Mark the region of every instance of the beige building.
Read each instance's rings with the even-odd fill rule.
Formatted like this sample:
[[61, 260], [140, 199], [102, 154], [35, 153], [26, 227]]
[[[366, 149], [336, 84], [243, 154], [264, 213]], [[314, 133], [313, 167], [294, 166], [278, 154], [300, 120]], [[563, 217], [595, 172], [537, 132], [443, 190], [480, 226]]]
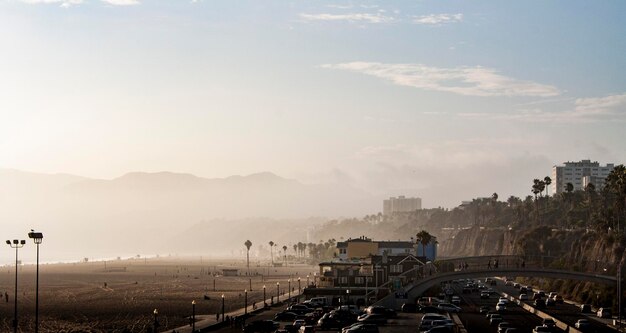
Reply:
[[407, 198], [404, 196], [396, 197], [392, 197], [389, 199], [383, 201], [383, 215], [391, 215], [398, 212], [409, 212], [421, 209], [421, 198]]
[[604, 186], [605, 180], [608, 175], [614, 168], [614, 164], [607, 164], [606, 166], [602, 166], [597, 162], [592, 162], [589, 160], [584, 160], [577, 162], [565, 162], [563, 166], [554, 166], [552, 170], [552, 184], [550, 190], [552, 194], [558, 194], [566, 191], [566, 187], [567, 183], [571, 183], [575, 190], [583, 190], [588, 184], [592, 183], [596, 188], [598, 190]]

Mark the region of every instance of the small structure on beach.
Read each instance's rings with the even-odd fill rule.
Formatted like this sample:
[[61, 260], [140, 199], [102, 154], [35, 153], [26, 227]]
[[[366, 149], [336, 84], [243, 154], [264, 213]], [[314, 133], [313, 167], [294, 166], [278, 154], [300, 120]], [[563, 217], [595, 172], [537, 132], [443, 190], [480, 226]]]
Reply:
[[223, 274], [223, 276], [237, 276], [239, 275], [238, 271], [240, 270], [236, 269], [230, 269], [232, 268], [226, 269], [226, 268], [222, 270]]

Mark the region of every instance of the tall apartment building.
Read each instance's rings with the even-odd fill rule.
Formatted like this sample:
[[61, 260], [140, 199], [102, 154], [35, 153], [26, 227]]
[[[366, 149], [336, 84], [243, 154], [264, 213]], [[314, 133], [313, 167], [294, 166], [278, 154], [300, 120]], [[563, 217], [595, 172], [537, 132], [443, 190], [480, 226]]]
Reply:
[[553, 166], [552, 173], [552, 187], [551, 192], [557, 194], [565, 192], [567, 183], [571, 183], [574, 187], [574, 190], [583, 190], [587, 185], [591, 183], [598, 189], [600, 189], [604, 186], [605, 180], [608, 175], [614, 168], [614, 164], [607, 164], [606, 166], [602, 166], [597, 162], [592, 162], [589, 160], [583, 160], [578, 162], [564, 162], [564, 166]]
[[404, 196], [396, 197], [392, 197], [389, 199], [383, 201], [383, 215], [390, 215], [397, 212], [409, 212], [421, 209], [421, 198], [407, 198]]

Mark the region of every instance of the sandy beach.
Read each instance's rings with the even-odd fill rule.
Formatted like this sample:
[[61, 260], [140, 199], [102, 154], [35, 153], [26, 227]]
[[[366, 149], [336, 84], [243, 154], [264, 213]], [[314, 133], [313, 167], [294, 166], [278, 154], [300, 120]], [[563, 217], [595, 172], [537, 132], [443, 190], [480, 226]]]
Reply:
[[[301, 286], [305, 287], [307, 274], [313, 275], [317, 270], [316, 266], [298, 265], [283, 267], [269, 267], [268, 262], [250, 262], [250, 277], [243, 261], [213, 260], [209, 261], [198, 258], [166, 258], [120, 260], [65, 264], [48, 264], [40, 266], [40, 332], [144, 332], [153, 322], [153, 310], [157, 308], [161, 331], [188, 324], [192, 309], [192, 301], [196, 300], [196, 315], [213, 315], [221, 311], [221, 295], [224, 294], [226, 312], [243, 307], [244, 301], [244, 290], [248, 289], [248, 303], [261, 302], [264, 284], [267, 296], [276, 295], [276, 283], [280, 282], [280, 290], [287, 292], [288, 279], [292, 279], [291, 286], [295, 291], [298, 287], [297, 277], [301, 277]], [[19, 268], [18, 304], [19, 326], [21, 332], [33, 332], [35, 313], [35, 265], [26, 265]], [[10, 332], [13, 317], [15, 272], [13, 266], [3, 266], [0, 270], [0, 291], [2, 298], [0, 305], [0, 332]], [[239, 276], [222, 276], [222, 268], [239, 269]], [[5, 296], [5, 291], [8, 295], [8, 302]]]

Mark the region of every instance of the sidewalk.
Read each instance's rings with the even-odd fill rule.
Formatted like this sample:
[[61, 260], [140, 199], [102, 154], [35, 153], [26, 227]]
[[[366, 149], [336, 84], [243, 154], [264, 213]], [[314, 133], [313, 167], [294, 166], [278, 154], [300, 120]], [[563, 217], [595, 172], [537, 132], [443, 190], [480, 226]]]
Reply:
[[[220, 322], [216, 321], [216, 317], [215, 314], [211, 315], [196, 315], [196, 319], [195, 327], [196, 331], [204, 332], [209, 331], [216, 330], [223, 327], [227, 327], [228, 323], [222, 322], [222, 317], [220, 312]], [[178, 333], [192, 333], [192, 327], [189, 325], [185, 325], [171, 330], [163, 331], [158, 331], [164, 333], [172, 333], [174, 330]], [[226, 314], [223, 315], [232, 318], [244, 315], [245, 311], [244, 307], [236, 310], [224, 313]], [[264, 311], [263, 306], [263, 302], [259, 302], [262, 304], [254, 310], [251, 304], [247, 308], [248, 316]], [[300, 296], [301, 292], [297, 290], [291, 293], [291, 299]], [[288, 298], [288, 293], [281, 296], [281, 304], [285, 305], [285, 302]], [[269, 306], [271, 298], [264, 300]], [[275, 303], [272, 307], [276, 307]]]

